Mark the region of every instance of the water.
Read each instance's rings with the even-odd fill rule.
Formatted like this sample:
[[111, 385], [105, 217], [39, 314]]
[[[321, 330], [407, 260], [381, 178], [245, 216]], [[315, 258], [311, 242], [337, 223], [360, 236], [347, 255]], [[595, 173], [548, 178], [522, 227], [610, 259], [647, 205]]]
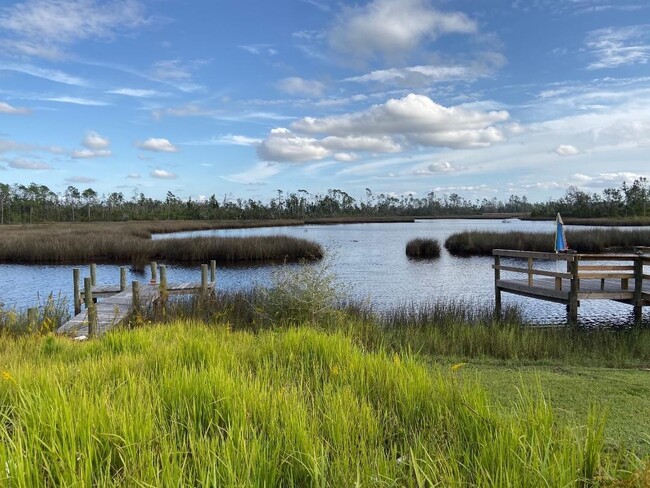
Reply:
[[[512, 220], [505, 224], [500, 220], [417, 220], [413, 223], [390, 223], [323, 225], [308, 225], [295, 227], [213, 230], [160, 235], [153, 238], [160, 239], [195, 236], [242, 236], [283, 234], [312, 240], [321, 244], [325, 250], [324, 264], [336, 275], [339, 282], [354, 298], [368, 300], [376, 309], [387, 308], [398, 304], [440, 299], [461, 300], [494, 306], [494, 286], [493, 257], [456, 258], [443, 249], [439, 260], [411, 260], [405, 254], [406, 242], [415, 237], [435, 238], [442, 244], [450, 234], [466, 230], [553, 232], [554, 223]], [[72, 292], [72, 265], [49, 266], [0, 265], [0, 300], [7, 306], [27, 307], [45, 299], [50, 292], [70, 299]], [[593, 301], [583, 301], [579, 310], [579, 321], [585, 325], [633, 324], [633, 312], [631, 306], [609, 301]], [[268, 284], [274, 267], [270, 265], [218, 267], [218, 287], [224, 289], [246, 289], [258, 284]], [[527, 321], [535, 324], [566, 324], [566, 310], [564, 305], [535, 300], [504, 293], [503, 304], [519, 304]], [[200, 281], [200, 267], [168, 266], [168, 281]], [[113, 265], [97, 265], [97, 283], [119, 283], [119, 268]], [[143, 274], [130, 272], [128, 280], [149, 278]], [[87, 266], [80, 266], [83, 276], [88, 274]]]

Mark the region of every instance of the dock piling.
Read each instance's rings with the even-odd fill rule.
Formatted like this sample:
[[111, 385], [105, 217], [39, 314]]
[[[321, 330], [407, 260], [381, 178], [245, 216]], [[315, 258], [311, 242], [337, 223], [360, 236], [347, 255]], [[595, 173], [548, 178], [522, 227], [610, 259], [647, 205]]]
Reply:
[[571, 273], [569, 298], [568, 309], [568, 322], [576, 325], [578, 317], [578, 305], [579, 307], [578, 299], [579, 281], [578, 274], [579, 262], [577, 257], [574, 257], [570, 262], [570, 273]]
[[34, 331], [37, 325], [38, 317], [38, 309], [33, 307], [32, 308], [28, 308], [27, 313], [29, 330]]
[[73, 296], [74, 310], [74, 314], [77, 315], [82, 312], [81, 311], [80, 284], [80, 268], [73, 268]]
[[157, 264], [156, 262], [152, 262], [150, 263], [151, 277], [151, 284], [155, 284], [157, 281]]
[[213, 284], [216, 280], [216, 260], [211, 260], [210, 263], [210, 280]]
[[90, 272], [91, 284], [92, 286], [96, 286], [97, 282], [96, 281], [96, 265], [97, 264], [94, 263], [90, 264]]
[[495, 261], [494, 262], [495, 277], [494, 275], [495, 283], [495, 313], [497, 320], [501, 320], [502, 309], [501, 294], [501, 290], [498, 285], [498, 281], [500, 280], [500, 256], [496, 255], [494, 257]]
[[93, 338], [96, 334], [97, 317], [95, 304], [93, 300], [92, 286], [92, 278], [86, 277], [84, 280], [84, 295], [85, 303], [87, 311], [88, 331], [88, 336]]
[[137, 281], [133, 281], [132, 284], [132, 306], [134, 311], [138, 311], [140, 307], [140, 283]]
[[201, 267], [201, 292], [204, 296], [207, 292], [208, 286], [208, 265], [206, 264], [202, 264]]
[[121, 266], [120, 269], [120, 291], [125, 291], [127, 286], [127, 269], [125, 266]]
[[644, 265], [642, 256], [638, 256], [634, 261], [634, 301], [633, 299], [634, 317], [635, 325], [641, 325], [642, 321], [643, 301], [643, 275]]

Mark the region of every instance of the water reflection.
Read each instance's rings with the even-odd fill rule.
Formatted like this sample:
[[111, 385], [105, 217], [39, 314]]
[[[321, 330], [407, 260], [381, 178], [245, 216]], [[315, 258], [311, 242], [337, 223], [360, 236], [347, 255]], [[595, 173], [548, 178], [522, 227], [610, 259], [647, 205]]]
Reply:
[[[160, 239], [194, 236], [241, 236], [282, 234], [314, 240], [322, 245], [327, 253], [324, 262], [336, 275], [339, 282], [354, 298], [368, 300], [376, 309], [386, 308], [402, 303], [420, 303], [435, 299], [464, 300], [494, 305], [493, 258], [487, 257], [458, 258], [450, 256], [443, 247], [441, 258], [430, 261], [409, 259], [405, 254], [406, 243], [412, 238], [423, 237], [438, 239], [441, 244], [451, 233], [468, 230], [553, 232], [553, 223], [514, 220], [506, 224], [499, 220], [451, 220], [418, 220], [414, 223], [386, 223], [315, 226], [311, 225], [295, 227], [216, 230], [159, 235], [153, 238]], [[48, 266], [0, 265], [0, 279], [3, 284], [0, 299], [8, 305], [27, 307], [51, 292], [67, 297], [71, 296], [73, 265]], [[616, 324], [629, 324], [633, 322], [631, 306], [608, 301], [586, 301], [581, 304], [578, 317], [583, 325]], [[273, 265], [220, 267], [218, 271], [218, 287], [226, 289], [245, 289], [255, 285], [268, 283]], [[566, 322], [566, 311], [564, 305], [549, 303], [504, 293], [503, 304], [520, 304], [527, 321], [538, 324], [562, 324]], [[200, 281], [199, 267], [168, 266], [168, 281]], [[98, 283], [119, 283], [119, 271], [117, 266], [97, 265]], [[129, 280], [144, 279], [142, 275], [129, 272]], [[83, 276], [88, 274], [87, 267], [81, 266]]]

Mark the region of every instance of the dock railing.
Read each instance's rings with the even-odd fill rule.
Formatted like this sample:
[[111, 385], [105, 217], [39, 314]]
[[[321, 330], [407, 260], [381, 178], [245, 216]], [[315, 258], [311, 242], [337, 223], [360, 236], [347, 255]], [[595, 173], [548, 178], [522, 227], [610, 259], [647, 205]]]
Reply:
[[[495, 279], [495, 303], [497, 314], [501, 313], [501, 292], [507, 292], [544, 300], [567, 304], [568, 322], [576, 323], [578, 309], [581, 299], [608, 299], [632, 304], [634, 308], [635, 323], [641, 323], [642, 309], [645, 302], [650, 302], [650, 287], [644, 285], [650, 284], [650, 275], [645, 273], [644, 266], [650, 265], [650, 256], [641, 250], [633, 254], [600, 254], [536, 252], [497, 249], [493, 250]], [[554, 271], [549, 269], [548, 262], [564, 263], [563, 269]], [[509, 272], [521, 277], [504, 279], [501, 272]], [[508, 259], [506, 263], [502, 263], [502, 258]]]

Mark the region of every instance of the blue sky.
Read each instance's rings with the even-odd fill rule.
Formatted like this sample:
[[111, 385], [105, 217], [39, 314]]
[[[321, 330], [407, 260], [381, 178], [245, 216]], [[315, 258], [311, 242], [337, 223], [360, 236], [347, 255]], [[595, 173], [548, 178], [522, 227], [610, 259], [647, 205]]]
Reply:
[[560, 196], [572, 185], [593, 193], [650, 174], [650, 4], [645, 0], [377, 0], [357, 3], [320, 0], [108, 0], [4, 0], [0, 5], [0, 182], [25, 184], [34, 181], [62, 193], [69, 184], [106, 193], [121, 191], [129, 198], [135, 191], [162, 198], [168, 190], [182, 198], [200, 199], [215, 193], [219, 198], [270, 199], [279, 190], [319, 193], [335, 187], [360, 198], [368, 187], [375, 193], [427, 195], [457, 193], [469, 199], [525, 195], [534, 202]]

